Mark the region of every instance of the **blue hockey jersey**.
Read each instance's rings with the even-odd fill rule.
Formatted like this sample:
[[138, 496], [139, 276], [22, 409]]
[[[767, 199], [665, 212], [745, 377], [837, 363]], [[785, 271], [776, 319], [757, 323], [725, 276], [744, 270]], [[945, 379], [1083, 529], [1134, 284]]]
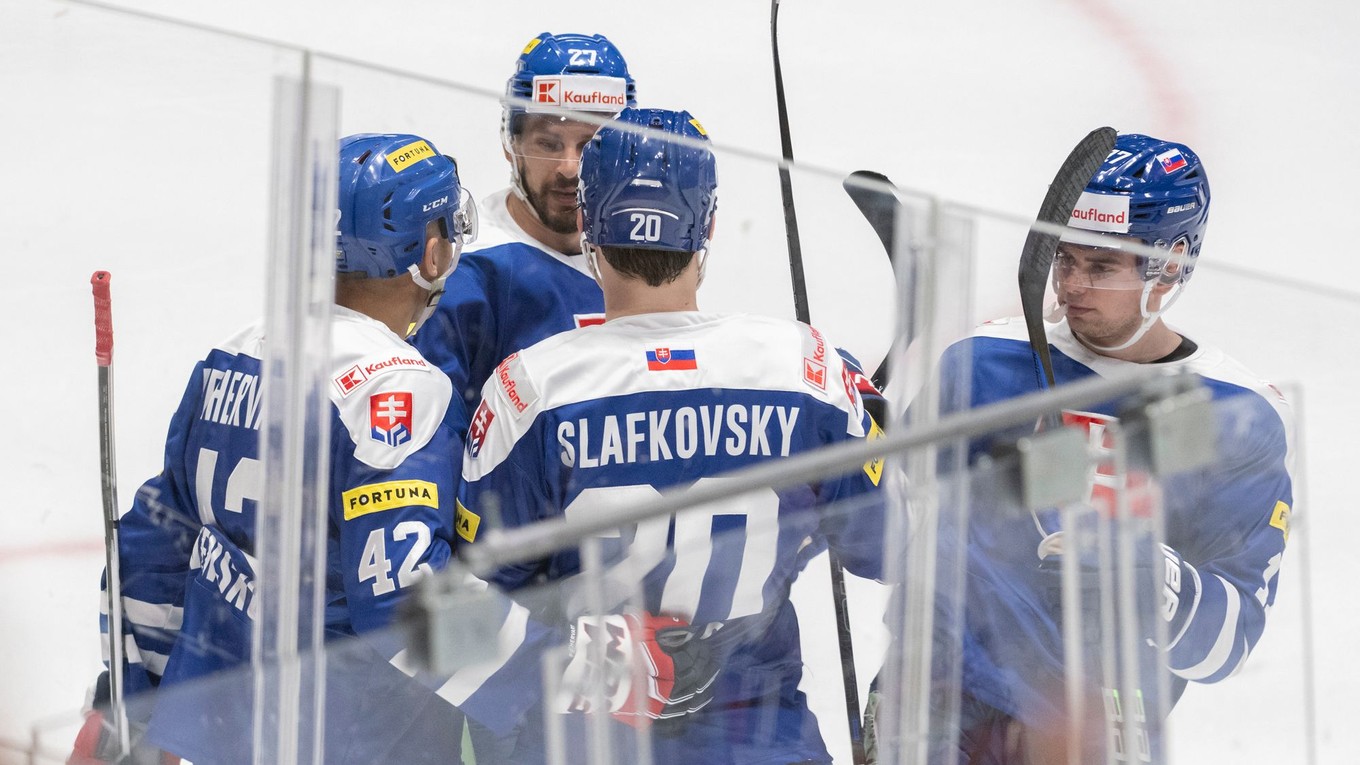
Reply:
[[[259, 462], [264, 335], [255, 325], [221, 344], [197, 365], [170, 425], [163, 472], [143, 485], [122, 522], [120, 560], [128, 635], [129, 689], [157, 686], [148, 736], [155, 744], [200, 763], [249, 761], [252, 687], [248, 670], [254, 602], [256, 517], [264, 466]], [[452, 456], [460, 449], [443, 422], [450, 391], [447, 378], [384, 325], [362, 314], [335, 305], [332, 329], [334, 370], [327, 384], [332, 417], [329, 456], [331, 470], [326, 567], [325, 627], [330, 638], [372, 633], [388, 625], [404, 589], [425, 573], [445, 566], [451, 554], [455, 481]], [[392, 651], [356, 641], [328, 671], [327, 762], [457, 761], [462, 717], [387, 663]]]
[[[1216, 348], [1201, 345], [1188, 357], [1163, 364], [1199, 374], [1213, 394], [1218, 425], [1218, 457], [1212, 466], [1159, 478], [1165, 518], [1165, 541], [1180, 561], [1180, 591], [1165, 601], [1173, 704], [1189, 681], [1217, 682], [1240, 668], [1263, 633], [1267, 613], [1274, 600], [1286, 540], [1291, 504], [1291, 413], [1281, 394]], [[1026, 722], [1047, 716], [1062, 702], [1063, 648], [1056, 568], [1042, 565], [1036, 550], [1045, 533], [1031, 517], [1000, 517], [975, 503], [967, 543], [968, 582], [964, 653], [964, 691], [993, 707]], [[1022, 319], [986, 323], [969, 339], [949, 347], [941, 363], [942, 406], [965, 402], [977, 407], [1039, 390], [1035, 361]], [[1059, 385], [1093, 375], [1116, 376], [1134, 364], [1098, 355], [1079, 344], [1065, 321], [1048, 328], [1054, 373]], [[1112, 403], [1089, 413], [1069, 413], [1067, 419], [1090, 423], [1115, 416]], [[989, 451], [991, 438], [971, 442], [970, 458]]]
[[470, 414], [477, 406], [482, 388], [496, 366], [507, 356], [562, 331], [604, 322], [603, 295], [590, 272], [585, 256], [564, 254], [530, 237], [511, 219], [506, 204], [508, 187], [480, 202], [481, 226], [474, 249], [464, 252], [433, 315], [412, 339], [414, 344], [428, 360], [445, 371], [453, 385], [453, 400], [448, 411], [448, 422], [457, 436], [467, 433]]
[[[588, 514], [613, 505], [647, 503], [669, 487], [724, 481], [720, 473], [868, 435], [877, 428], [865, 413], [854, 375], [816, 330], [795, 322], [756, 317], [681, 312], [631, 316], [556, 336], [508, 358], [486, 384], [468, 436], [458, 510], [459, 534], [475, 544], [478, 530], [493, 525], [516, 527], [563, 515]], [[652, 737], [658, 762], [824, 762], [829, 760], [814, 719], [797, 687], [801, 674], [797, 622], [787, 592], [810, 553], [830, 543], [850, 570], [866, 578], [880, 576], [883, 540], [881, 507], [875, 500], [856, 512], [819, 512], [818, 507], [852, 498], [872, 499], [883, 465], [876, 460], [844, 476], [776, 491], [737, 496], [719, 505], [640, 524], [631, 534], [604, 540], [605, 556], [616, 571], [638, 572], [647, 611], [681, 616], [694, 624], [724, 624], [716, 698], [707, 708], [686, 717], [679, 733]], [[543, 711], [523, 704], [523, 686], [510, 693], [494, 678], [457, 696], [467, 714], [495, 729], [522, 722], [496, 716], [523, 716], [518, 758], [536, 760]], [[528, 614], [536, 623], [565, 625], [586, 612], [567, 584], [581, 568], [575, 548], [532, 563], [504, 568], [492, 581], [511, 591], [545, 580], [564, 582], [556, 613]], [[516, 668], [512, 663], [499, 670], [532, 679], [538, 666]]]

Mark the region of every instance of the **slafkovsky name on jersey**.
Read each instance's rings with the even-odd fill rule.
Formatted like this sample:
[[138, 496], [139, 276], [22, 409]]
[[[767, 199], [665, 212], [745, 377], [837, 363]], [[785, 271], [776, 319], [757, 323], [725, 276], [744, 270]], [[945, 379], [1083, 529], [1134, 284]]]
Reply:
[[582, 418], [558, 423], [557, 432], [561, 461], [568, 467], [592, 468], [610, 465], [692, 458], [697, 454], [716, 455], [788, 456], [800, 408], [795, 406], [719, 404], [702, 406], [688, 406], [606, 415], [602, 418]]

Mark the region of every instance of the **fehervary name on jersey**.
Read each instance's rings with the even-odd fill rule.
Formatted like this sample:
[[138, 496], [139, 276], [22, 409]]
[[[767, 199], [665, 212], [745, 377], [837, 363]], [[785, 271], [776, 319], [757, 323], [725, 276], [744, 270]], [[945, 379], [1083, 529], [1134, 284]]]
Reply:
[[561, 462], [570, 467], [592, 468], [616, 464], [690, 458], [700, 453], [710, 457], [721, 453], [731, 455], [789, 456], [799, 407], [734, 404], [686, 407], [606, 415], [602, 418], [582, 418], [559, 423], [557, 430]]
[[262, 392], [258, 376], [237, 370], [223, 370], [206, 367], [203, 371], [203, 403], [199, 419], [220, 424], [237, 426], [255, 430], [259, 429], [262, 416]]
[[252, 574], [238, 570], [218, 538], [205, 527], [200, 532], [191, 556], [190, 568], [199, 570], [198, 576], [206, 582], [214, 585], [228, 604], [253, 619], [257, 617], [258, 609], [254, 597], [254, 583]]

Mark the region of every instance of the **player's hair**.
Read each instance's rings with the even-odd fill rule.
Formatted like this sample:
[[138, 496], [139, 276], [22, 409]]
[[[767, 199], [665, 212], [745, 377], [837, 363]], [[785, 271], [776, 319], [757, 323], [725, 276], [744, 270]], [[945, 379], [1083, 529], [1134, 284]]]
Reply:
[[626, 276], [640, 279], [653, 288], [674, 282], [687, 268], [695, 254], [691, 252], [671, 251], [630, 247], [605, 246], [600, 248], [601, 253], [612, 268]]

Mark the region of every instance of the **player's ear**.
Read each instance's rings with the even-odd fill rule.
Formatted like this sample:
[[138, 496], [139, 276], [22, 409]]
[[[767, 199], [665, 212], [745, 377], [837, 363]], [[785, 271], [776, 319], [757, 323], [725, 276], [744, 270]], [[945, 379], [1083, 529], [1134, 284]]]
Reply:
[[443, 232], [443, 220], [434, 220], [427, 223], [425, 234], [425, 244], [423, 256], [420, 265], [420, 270], [423, 277], [432, 281], [442, 275], [447, 268], [448, 262], [452, 255], [451, 246]]

